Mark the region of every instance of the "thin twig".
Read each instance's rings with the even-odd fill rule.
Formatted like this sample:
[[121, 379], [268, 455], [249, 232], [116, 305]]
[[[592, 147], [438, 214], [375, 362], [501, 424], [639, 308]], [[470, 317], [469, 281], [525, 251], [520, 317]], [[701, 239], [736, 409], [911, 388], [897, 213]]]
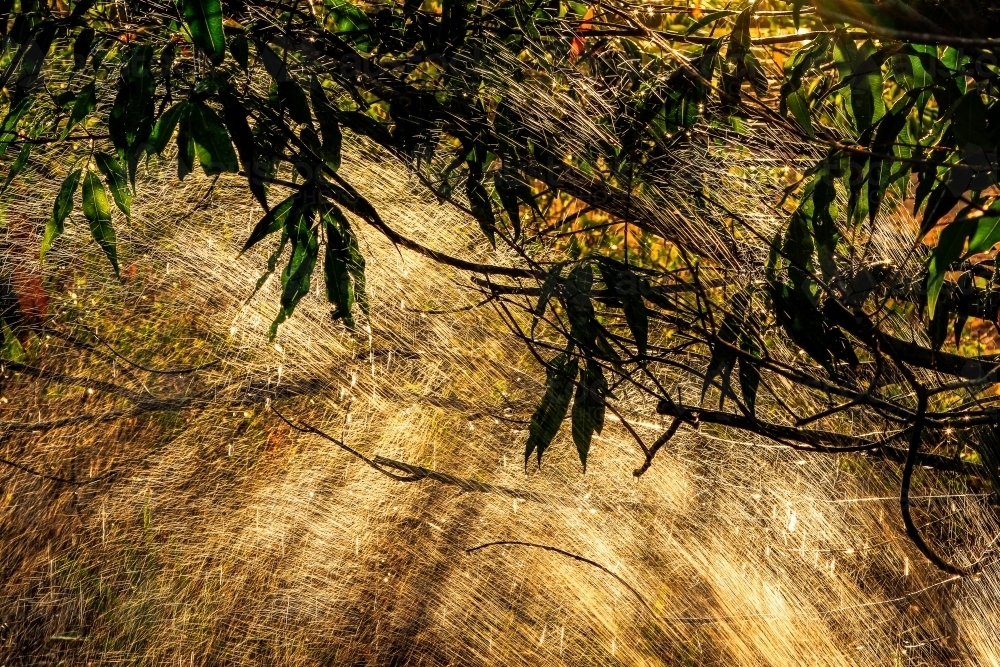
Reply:
[[639, 592], [621, 577], [603, 565], [593, 560], [556, 547], [525, 541], [504, 540], [485, 543], [465, 550], [467, 554], [495, 546], [521, 546], [541, 549], [555, 553], [590, 565], [609, 575], [625, 587], [645, 608], [654, 618], [657, 614]]

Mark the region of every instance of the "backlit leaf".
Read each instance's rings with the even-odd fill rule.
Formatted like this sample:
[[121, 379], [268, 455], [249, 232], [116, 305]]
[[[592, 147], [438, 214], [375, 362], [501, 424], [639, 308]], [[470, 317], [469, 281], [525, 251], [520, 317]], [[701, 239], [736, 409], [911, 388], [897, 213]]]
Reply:
[[40, 249], [40, 258], [43, 260], [56, 238], [64, 232], [64, 222], [72, 210], [74, 196], [82, 174], [82, 170], [78, 169], [69, 174], [64, 180], [56, 197], [53, 207], [53, 214], [47, 223]]
[[83, 181], [82, 190], [82, 206], [84, 215], [89, 222], [92, 235], [108, 258], [116, 274], [119, 275], [115, 232], [112, 224], [110, 206], [105, 188], [97, 174], [93, 172], [88, 172]]
[[95, 82], [92, 81], [84, 86], [77, 95], [70, 113], [69, 119], [66, 126], [63, 131], [61, 138], [65, 139], [70, 133], [73, 128], [95, 109], [96, 105], [96, 97]]
[[189, 28], [193, 43], [202, 50], [213, 64], [217, 65], [221, 63], [225, 56], [225, 43], [223, 29], [223, 16], [221, 0], [181, 0], [184, 18]]
[[190, 125], [190, 133], [194, 142], [198, 159], [206, 175], [213, 175], [225, 172], [239, 172], [237, 157], [228, 133], [221, 120], [214, 110], [204, 103], [197, 103], [192, 105], [188, 118]]
[[97, 152], [94, 157], [98, 167], [105, 178], [116, 205], [126, 216], [130, 216], [130, 207], [132, 199], [132, 194], [129, 189], [125, 170], [119, 162], [112, 155], [102, 152]]

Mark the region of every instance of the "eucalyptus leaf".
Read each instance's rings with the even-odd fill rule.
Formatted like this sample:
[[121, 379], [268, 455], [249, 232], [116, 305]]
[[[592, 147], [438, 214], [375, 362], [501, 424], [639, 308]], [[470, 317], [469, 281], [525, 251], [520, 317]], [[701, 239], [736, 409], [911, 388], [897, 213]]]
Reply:
[[109, 200], [104, 186], [97, 174], [89, 171], [84, 178], [82, 188], [82, 205], [84, 216], [88, 220], [93, 237], [107, 257], [113, 267], [115, 274], [119, 276], [119, 270], [117, 254], [116, 237], [112, 222]]
[[223, 13], [221, 0], [181, 0], [184, 18], [190, 31], [192, 40], [197, 47], [202, 50], [213, 64], [218, 65], [222, 62], [225, 56], [225, 44], [223, 28]]
[[40, 249], [40, 259], [44, 260], [45, 256], [50, 249], [53, 243], [64, 231], [64, 222], [71, 212], [73, 207], [73, 199], [83, 171], [78, 169], [69, 174], [64, 180], [56, 197], [53, 207], [53, 214], [47, 222]]

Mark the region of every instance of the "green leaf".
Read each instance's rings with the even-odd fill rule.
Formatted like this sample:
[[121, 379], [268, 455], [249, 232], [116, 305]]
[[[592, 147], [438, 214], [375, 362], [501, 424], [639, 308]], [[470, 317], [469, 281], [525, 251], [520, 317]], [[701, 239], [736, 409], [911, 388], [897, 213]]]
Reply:
[[318, 121], [322, 138], [322, 158], [332, 170], [337, 171], [341, 166], [342, 133], [337, 115], [327, 98], [320, 82], [314, 77], [310, 90], [313, 111]]
[[585, 473], [587, 462], [587, 458], [594, 433], [601, 433], [605, 419], [605, 398], [608, 393], [608, 385], [600, 365], [589, 359], [580, 373], [580, 381], [577, 387], [571, 415], [572, 419], [572, 436]]
[[269, 329], [269, 340], [274, 340], [278, 326], [293, 314], [295, 308], [302, 298], [309, 293], [311, 276], [318, 257], [318, 244], [317, 229], [312, 225], [313, 211], [297, 202], [292, 208], [287, 218], [285, 227], [292, 245], [290, 261], [281, 275], [282, 288], [279, 313]]
[[908, 90], [916, 90], [931, 86], [934, 82], [934, 78], [928, 70], [928, 66], [934, 71], [944, 71], [944, 65], [937, 59], [935, 46], [913, 45], [908, 45], [902, 53], [895, 54], [891, 60], [893, 75], [897, 82]]
[[796, 121], [807, 133], [811, 137], [815, 136], [811, 121], [811, 117], [808, 102], [801, 90], [796, 90], [791, 93], [785, 98], [785, 102], [788, 108], [792, 113]]
[[241, 251], [241, 254], [247, 251], [268, 235], [286, 227], [286, 221], [297, 201], [302, 196], [298, 193], [294, 193], [268, 212], [258, 221]]
[[206, 175], [213, 175], [226, 172], [234, 173], [240, 170], [236, 154], [226, 129], [216, 112], [204, 103], [194, 103], [191, 108], [188, 118], [190, 125], [190, 131], [199, 161]]
[[154, 101], [156, 82], [152, 69], [153, 48], [147, 45], [131, 46], [127, 57], [121, 68], [121, 77], [116, 98], [110, 113], [108, 126], [112, 141], [117, 149], [131, 155], [146, 142], [153, 124], [155, 109]]
[[8, 146], [17, 136], [17, 126], [21, 119], [28, 111], [34, 101], [34, 97], [29, 97], [23, 99], [18, 102], [13, 104], [4, 119], [0, 125], [0, 157], [4, 154]]
[[690, 35], [696, 32], [702, 28], [723, 18], [730, 16], [737, 15], [738, 12], [731, 10], [719, 10], [706, 13], [702, 18], [698, 20], [686, 29], [684, 35]]
[[86, 61], [92, 49], [96, 33], [94, 29], [89, 27], [81, 30], [74, 43], [73, 49], [74, 61], [74, 71], [82, 69], [86, 65]]
[[176, 141], [178, 149], [177, 159], [178, 161], [178, 178], [181, 180], [193, 171], [194, 167], [195, 153], [195, 144], [190, 129], [190, 113], [181, 113], [179, 119], [177, 136]]
[[93, 81], [84, 86], [77, 95], [66, 126], [63, 131], [60, 138], [65, 139], [74, 127], [96, 108], [96, 95], [95, 82]]
[[9, 172], [2, 185], [0, 185], [0, 195], [4, 192], [23, 169], [27, 162], [32, 149], [32, 144], [25, 144], [22, 148], [11, 167]]
[[83, 171], [79, 168], [69, 174], [64, 180], [56, 197], [53, 207], [53, 215], [47, 223], [46, 228], [41, 244], [40, 259], [43, 260], [56, 238], [64, 232], [64, 222], [72, 210], [73, 206], [73, 198]]
[[961, 257], [967, 240], [978, 229], [978, 221], [974, 219], [958, 218], [941, 231], [937, 246], [932, 250], [928, 263], [927, 300], [928, 315], [932, 320], [935, 316], [935, 312], [939, 294], [943, 285], [944, 278], [951, 265]]
[[303, 90], [296, 81], [290, 79], [277, 82], [278, 98], [279, 102], [288, 112], [291, 119], [296, 122], [302, 124], [309, 124], [312, 120], [306, 96]]
[[[1000, 242], [1000, 213], [994, 212], [984, 215], [976, 219], [977, 222], [975, 231], [971, 234], [966, 252], [963, 256], [967, 257], [989, 251], [993, 246]], [[997, 204], [990, 208], [997, 209]]]
[[230, 41], [230, 52], [242, 70], [247, 71], [249, 66], [249, 42], [247, 38], [244, 34], [236, 34]]
[[324, 265], [327, 299], [338, 308], [333, 314], [334, 319], [343, 318], [350, 329], [354, 327], [352, 312], [356, 298], [354, 278], [356, 274], [355, 259], [351, 249], [354, 244], [353, 233], [346, 218], [337, 206], [328, 203], [323, 210], [323, 219], [327, 242]]
[[348, 0], [327, 0], [326, 5], [333, 23], [334, 31], [344, 37], [353, 41], [360, 51], [366, 52], [371, 48], [372, 36], [374, 26], [365, 13]]
[[876, 58], [877, 51], [870, 39], [859, 48], [854, 42], [853, 37], [842, 32], [838, 36], [834, 43], [834, 59], [840, 75], [840, 83], [849, 86], [850, 109], [859, 135], [865, 131], [885, 113], [882, 89], [881, 61]]
[[257, 165], [255, 157], [256, 151], [253, 132], [247, 121], [247, 110], [235, 96], [224, 90], [219, 95], [223, 108], [223, 119], [232, 141], [235, 146], [251, 192], [266, 211], [268, 207], [265, 188], [263, 182], [256, 171]]
[[126, 171], [116, 159], [108, 153], [98, 152], [94, 157], [99, 169], [104, 176], [116, 205], [126, 216], [130, 216], [130, 207], [132, 199], [132, 194], [128, 187]]
[[568, 412], [578, 371], [578, 362], [575, 357], [568, 359], [565, 354], [560, 354], [551, 361], [547, 370], [546, 390], [541, 402], [533, 414], [529, 428], [529, 433], [525, 448], [525, 468], [533, 452], [537, 452], [537, 459], [539, 467], [544, 452], [551, 444]]
[[225, 56], [225, 44], [223, 28], [223, 16], [221, 0], [181, 0], [184, 18], [189, 28], [193, 43], [205, 53], [213, 64], [218, 65], [222, 62]]
[[172, 136], [180, 118], [185, 115], [190, 106], [188, 102], [181, 102], [176, 104], [161, 115], [152, 129], [147, 150], [151, 154], [161, 154]]
[[951, 120], [951, 127], [958, 147], [963, 148], [970, 144], [982, 148], [986, 138], [987, 128], [986, 119], [987, 111], [979, 90], [972, 90], [961, 97], [952, 109], [947, 113]]
[[106, 255], [111, 263], [116, 275], [119, 275], [115, 234], [112, 224], [110, 207], [107, 194], [103, 184], [95, 172], [88, 172], [83, 181], [82, 190], [83, 197], [82, 202], [83, 212], [90, 225], [92, 235]]

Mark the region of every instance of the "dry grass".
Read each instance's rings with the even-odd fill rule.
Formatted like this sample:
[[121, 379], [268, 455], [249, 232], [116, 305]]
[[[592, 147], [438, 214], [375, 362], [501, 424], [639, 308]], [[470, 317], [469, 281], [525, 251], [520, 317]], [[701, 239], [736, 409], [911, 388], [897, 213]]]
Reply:
[[[5, 664], [477, 665], [893, 665], [1000, 664], [1000, 593], [995, 565], [976, 581], [954, 581], [927, 567], [902, 536], [896, 507], [897, 468], [860, 458], [803, 455], [721, 431], [682, 431], [638, 483], [630, 474], [640, 459], [627, 434], [612, 421], [595, 444], [587, 474], [582, 474], [570, 441], [561, 434], [541, 470], [523, 471], [524, 424], [538, 396], [541, 373], [488, 306], [453, 315], [423, 315], [416, 311], [477, 302], [465, 278], [395, 249], [364, 229], [373, 311], [367, 328], [353, 333], [330, 321], [319, 297], [308, 299], [270, 346], [265, 335], [278, 300], [274, 280], [247, 302], [263, 256], [236, 256], [254, 214], [238, 181], [223, 180], [205, 197], [209, 181], [146, 178], [140, 186], [133, 225], [119, 224], [127, 280], [113, 282], [78, 219], [42, 271], [53, 327], [94, 343], [90, 352], [53, 337], [29, 348], [29, 363], [47, 370], [42, 379], [6, 368], [2, 410], [6, 431], [0, 455], [40, 472], [78, 480], [115, 473], [92, 484], [66, 486], [7, 466], [0, 470], [0, 650]], [[389, 221], [418, 235], [429, 245], [474, 256], [476, 224], [417, 194], [406, 175], [373, 156], [353, 155], [344, 162]], [[292, 431], [267, 409], [269, 405], [338, 436], [359, 450], [490, 484], [544, 494], [545, 503], [461, 490], [429, 480], [407, 484], [392, 481], [322, 438]], [[927, 477], [918, 490], [941, 539], [970, 550], [994, 534], [990, 516], [959, 480]], [[548, 544], [599, 562], [639, 590], [652, 613], [611, 575], [546, 550], [504, 545], [466, 554], [467, 548], [498, 539]], [[171, 408], [53, 428], [10, 425], [149, 407], [152, 397], [185, 399]], [[219, 359], [219, 365], [191, 374], [165, 375], [137, 370], [110, 355], [81, 325], [94, 328], [121, 354], [150, 368], [174, 368]], [[51, 199], [34, 191], [11, 203], [9, 211], [43, 222]], [[11, 233], [7, 270], [30, 271], [38, 262]], [[661, 427], [650, 406], [623, 398], [621, 405], [653, 434]], [[93, 381], [112, 382], [128, 390], [118, 394]]]

